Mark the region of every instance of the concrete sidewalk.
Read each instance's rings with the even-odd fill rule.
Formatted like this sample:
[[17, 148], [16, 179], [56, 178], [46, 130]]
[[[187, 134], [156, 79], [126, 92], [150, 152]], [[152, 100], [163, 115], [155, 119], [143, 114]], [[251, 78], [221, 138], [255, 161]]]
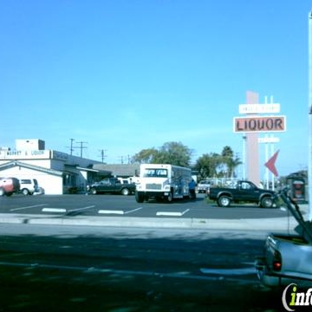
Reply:
[[[32, 224], [55, 225], [73, 225], [112, 227], [126, 227], [171, 228], [186, 228], [203, 229], [207, 230], [212, 229], [235, 230], [256, 230], [279, 231], [291, 231], [299, 224], [292, 216], [280, 218], [246, 219], [225, 219], [193, 218], [179, 218], [175, 217], [157, 218], [121, 217], [111, 217], [107, 216], [103, 217], [98, 216], [66, 215], [41, 215], [19, 214], [4, 214], [0, 214], [0, 223], [19, 224]], [[306, 214], [308, 207], [300, 207], [301, 211]]]

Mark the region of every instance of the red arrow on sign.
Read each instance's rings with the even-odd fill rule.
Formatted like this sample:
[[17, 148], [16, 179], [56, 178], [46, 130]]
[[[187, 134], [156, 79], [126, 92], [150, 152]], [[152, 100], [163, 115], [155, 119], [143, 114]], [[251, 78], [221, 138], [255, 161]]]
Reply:
[[275, 164], [279, 151], [279, 149], [265, 164], [265, 166], [275, 175], [273, 176], [278, 176], [278, 173], [276, 169]]

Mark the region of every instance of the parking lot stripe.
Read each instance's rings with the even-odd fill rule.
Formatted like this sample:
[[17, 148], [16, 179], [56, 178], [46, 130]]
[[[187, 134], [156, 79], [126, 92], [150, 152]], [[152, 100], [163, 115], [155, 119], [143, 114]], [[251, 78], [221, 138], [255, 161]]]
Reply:
[[47, 204], [38, 204], [40, 205], [36, 205], [23, 207], [10, 209], [10, 211], [16, 211], [21, 210], [34, 208], [44, 206]]
[[139, 207], [137, 208], [136, 208], [132, 210], [127, 211], [121, 210], [99, 210], [98, 213], [101, 214], [116, 214], [123, 215], [131, 213], [142, 209], [144, 207]]
[[161, 212], [161, 211], [156, 213], [156, 216], [179, 216], [177, 217], [182, 216], [190, 210], [191, 209], [186, 209], [185, 211], [181, 212]]
[[43, 207], [42, 212], [52, 212], [65, 213], [66, 211], [66, 209], [62, 208], [44, 208]]
[[129, 211], [124, 212], [124, 214], [128, 214], [142, 209], [144, 207], [140, 207]]
[[96, 206], [94, 205], [90, 206], [89, 206], [81, 208], [74, 209], [67, 211], [70, 212], [75, 212], [83, 210], [87, 210], [88, 209], [93, 208]]
[[124, 211], [120, 210], [99, 210], [98, 213], [101, 214], [124, 214]]

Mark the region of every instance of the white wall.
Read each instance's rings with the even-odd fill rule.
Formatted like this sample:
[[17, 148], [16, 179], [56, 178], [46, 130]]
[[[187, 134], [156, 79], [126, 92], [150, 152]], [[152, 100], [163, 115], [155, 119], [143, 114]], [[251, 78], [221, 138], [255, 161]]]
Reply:
[[30, 179], [37, 179], [40, 188], [41, 186], [47, 195], [59, 195], [63, 194], [63, 181], [62, 176], [57, 176], [38, 171], [33, 170], [17, 166], [15, 167], [9, 168], [5, 170], [0, 171], [0, 175], [3, 177], [15, 177], [19, 179], [27, 178]]

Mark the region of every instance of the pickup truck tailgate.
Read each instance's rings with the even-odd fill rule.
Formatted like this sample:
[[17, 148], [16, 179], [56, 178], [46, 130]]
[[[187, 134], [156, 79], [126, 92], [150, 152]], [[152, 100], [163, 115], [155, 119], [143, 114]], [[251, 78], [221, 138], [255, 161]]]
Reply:
[[309, 245], [301, 236], [293, 235], [270, 234], [267, 238], [265, 246], [265, 253], [263, 267], [264, 272], [266, 275], [270, 275], [278, 277], [289, 278], [308, 279], [312, 281], [312, 245]]

